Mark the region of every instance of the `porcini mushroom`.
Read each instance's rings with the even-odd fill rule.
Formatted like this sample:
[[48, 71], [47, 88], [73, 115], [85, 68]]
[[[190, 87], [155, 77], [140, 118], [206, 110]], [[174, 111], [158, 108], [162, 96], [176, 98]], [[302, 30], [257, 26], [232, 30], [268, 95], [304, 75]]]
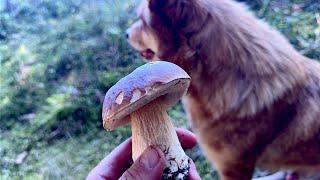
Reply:
[[190, 78], [186, 72], [178, 66], [168, 62], [159, 61], [146, 64], [138, 68], [115, 84], [106, 94], [104, 101], [102, 115], [104, 128], [108, 130], [113, 130], [118, 127], [127, 124], [131, 121], [132, 129], [132, 157], [134, 162], [149, 145], [154, 145], [160, 148], [164, 153], [166, 157], [166, 167], [163, 174], [163, 179], [186, 179], [189, 168], [190, 160], [183, 150], [181, 146], [172, 123], [166, 111], [170, 107], [176, 103], [186, 91], [189, 86]]

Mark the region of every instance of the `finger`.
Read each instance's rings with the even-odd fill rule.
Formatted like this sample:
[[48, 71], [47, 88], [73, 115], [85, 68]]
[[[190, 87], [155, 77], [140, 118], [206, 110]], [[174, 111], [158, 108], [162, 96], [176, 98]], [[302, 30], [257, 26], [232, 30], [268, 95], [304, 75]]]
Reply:
[[147, 179], [160, 179], [163, 173], [164, 168], [165, 164], [165, 159], [164, 155], [160, 149], [155, 147], [148, 147], [144, 152], [135, 162], [120, 178], [120, 180], [126, 180]]
[[191, 132], [185, 129], [180, 128], [176, 128], [176, 132], [182, 147], [185, 149], [189, 149], [193, 148], [196, 144], [197, 143], [195, 134], [194, 134]]
[[106, 157], [90, 172], [87, 178], [87, 180], [106, 179], [118, 179], [125, 171], [127, 169], [130, 167], [132, 160], [132, 143], [131, 138], [125, 141], [117, 147]]
[[189, 171], [188, 180], [201, 180], [201, 179], [198, 173], [195, 165], [193, 161], [191, 161], [190, 167]]

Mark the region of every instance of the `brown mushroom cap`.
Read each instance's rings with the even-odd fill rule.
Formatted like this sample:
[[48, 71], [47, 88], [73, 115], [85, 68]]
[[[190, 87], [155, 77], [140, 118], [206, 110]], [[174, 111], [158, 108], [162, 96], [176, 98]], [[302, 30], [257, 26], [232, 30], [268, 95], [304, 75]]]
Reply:
[[189, 86], [190, 80], [190, 76], [181, 68], [175, 64], [163, 61], [158, 61], [154, 62], [148, 63], [136, 69], [131, 73], [117, 82], [114, 86], [109, 89], [105, 96], [102, 115], [104, 128], [108, 130], [113, 130], [118, 127], [130, 123], [130, 114], [153, 100], [161, 96], [161, 103], [168, 108], [176, 103], [184, 94]]

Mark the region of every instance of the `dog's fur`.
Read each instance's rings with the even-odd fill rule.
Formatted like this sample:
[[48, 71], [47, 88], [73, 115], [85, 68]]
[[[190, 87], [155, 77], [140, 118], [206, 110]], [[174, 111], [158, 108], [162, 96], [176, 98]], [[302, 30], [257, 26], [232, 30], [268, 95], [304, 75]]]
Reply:
[[139, 20], [128, 31], [129, 41], [137, 50], [142, 51], [149, 49], [155, 53], [151, 60], [162, 59], [167, 60], [180, 66], [186, 70], [193, 79], [187, 95], [184, 99], [184, 104], [193, 129], [196, 133], [200, 143], [209, 159], [216, 167], [222, 179], [250, 179], [256, 165], [276, 170], [281, 169], [289, 169], [297, 171], [320, 171], [320, 64], [301, 55], [278, 33], [267, 25], [256, 18], [239, 3], [229, 0], [149, 0], [143, 2], [138, 11]]

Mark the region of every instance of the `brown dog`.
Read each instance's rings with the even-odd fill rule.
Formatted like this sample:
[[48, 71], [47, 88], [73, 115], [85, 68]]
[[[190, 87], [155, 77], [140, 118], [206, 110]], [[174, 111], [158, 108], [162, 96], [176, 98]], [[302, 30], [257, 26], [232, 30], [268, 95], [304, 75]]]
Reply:
[[275, 170], [282, 169], [289, 169], [297, 171], [320, 171], [320, 64], [301, 55], [277, 32], [245, 10], [239, 3], [229, 0], [144, 0], [138, 11], [139, 20], [128, 30], [128, 40], [133, 47], [140, 51], [141, 55], [150, 60], [164, 59], [177, 64], [186, 70], [192, 78], [192, 83], [184, 102], [191, 124], [209, 160], [215, 164], [220, 176], [224, 180], [251, 179], [255, 165]]

